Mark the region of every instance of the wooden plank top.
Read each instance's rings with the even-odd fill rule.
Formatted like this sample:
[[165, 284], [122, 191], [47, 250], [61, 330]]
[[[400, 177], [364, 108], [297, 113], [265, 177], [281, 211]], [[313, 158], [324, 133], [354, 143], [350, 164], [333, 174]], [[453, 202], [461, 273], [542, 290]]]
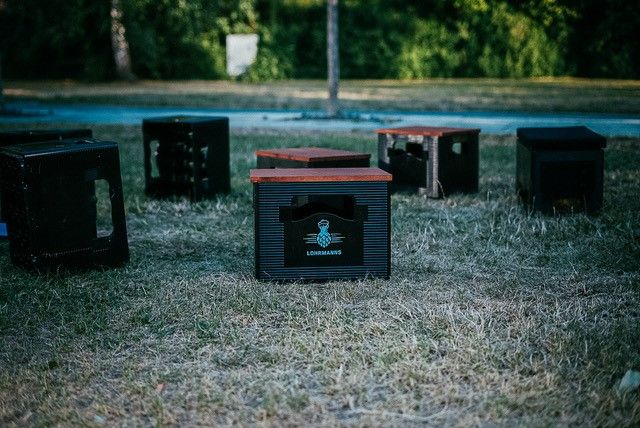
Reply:
[[370, 159], [371, 154], [336, 149], [313, 147], [306, 147], [304, 148], [288, 148], [261, 150], [256, 150], [256, 157], [263, 157], [283, 159], [304, 162], [325, 162], [341, 160], [351, 160]]
[[386, 128], [375, 130], [379, 134], [411, 135], [439, 137], [474, 133], [472, 134], [478, 134], [482, 130], [475, 128], [464, 128], [442, 127], [414, 126], [410, 126], [408, 127]]
[[270, 183], [279, 182], [283, 183], [300, 182], [353, 182], [392, 181], [392, 175], [378, 168], [280, 168], [278, 169], [252, 169], [250, 172], [250, 179], [252, 183]]

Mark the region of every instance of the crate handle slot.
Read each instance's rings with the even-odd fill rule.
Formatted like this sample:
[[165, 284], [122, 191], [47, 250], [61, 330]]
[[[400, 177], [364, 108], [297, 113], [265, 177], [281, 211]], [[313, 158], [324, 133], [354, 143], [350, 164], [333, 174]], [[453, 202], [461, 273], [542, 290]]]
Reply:
[[355, 197], [344, 195], [299, 195], [292, 198], [291, 205], [286, 207], [280, 207], [279, 217], [281, 222], [288, 221], [296, 221], [301, 220], [318, 213], [325, 213], [334, 215], [352, 221], [360, 218], [366, 219], [367, 215], [367, 211], [366, 207], [356, 205]]
[[[122, 236], [126, 236], [126, 222], [124, 216], [124, 202], [122, 196], [122, 184], [119, 168], [117, 173], [110, 171], [106, 171], [98, 170], [95, 178], [93, 182], [94, 197], [96, 197], [95, 192], [95, 185], [97, 181], [104, 182], [108, 185], [108, 194], [110, 209], [109, 213], [111, 226], [111, 232], [107, 235], [97, 234], [93, 245], [94, 249], [102, 249], [110, 247], [114, 237]], [[96, 231], [98, 226], [96, 222]]]

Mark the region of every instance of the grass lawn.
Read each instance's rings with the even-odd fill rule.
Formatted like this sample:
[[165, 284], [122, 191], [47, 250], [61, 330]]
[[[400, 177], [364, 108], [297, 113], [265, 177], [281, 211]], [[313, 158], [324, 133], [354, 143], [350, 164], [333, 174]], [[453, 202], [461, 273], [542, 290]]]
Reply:
[[[409, 82], [376, 80], [358, 81], [346, 80], [341, 83], [340, 99], [343, 106], [348, 109], [418, 111], [467, 111], [471, 110], [518, 111], [555, 111], [617, 113], [640, 113], [640, 81], [601, 80], [565, 78], [537, 79], [433, 79]], [[142, 81], [135, 83], [88, 83], [65, 81], [6, 82], [6, 96], [9, 101], [35, 101], [65, 103], [92, 103], [142, 106], [151, 105], [262, 109], [268, 108], [289, 109], [322, 109], [327, 95], [326, 82], [319, 80], [294, 80], [257, 84], [222, 81]]]
[[597, 218], [580, 215], [555, 218], [530, 215], [518, 206], [514, 193], [514, 138], [481, 135], [481, 193], [435, 200], [409, 195], [392, 196], [392, 279], [313, 284], [257, 282], [253, 276], [253, 225], [252, 192], [248, 179], [256, 148], [311, 144], [375, 152], [375, 136], [367, 134], [291, 134], [245, 131], [232, 133], [232, 194], [198, 204], [150, 200], [143, 195], [141, 132], [138, 127], [93, 126], [96, 137], [120, 141], [132, 261], [123, 269], [37, 277], [10, 265], [7, 242], [0, 242], [0, 425], [193, 425], [197, 424], [352, 425], [640, 425], [640, 391], [619, 395], [615, 386], [628, 369], [640, 369], [640, 150], [636, 140], [611, 139], [606, 150], [605, 209]]

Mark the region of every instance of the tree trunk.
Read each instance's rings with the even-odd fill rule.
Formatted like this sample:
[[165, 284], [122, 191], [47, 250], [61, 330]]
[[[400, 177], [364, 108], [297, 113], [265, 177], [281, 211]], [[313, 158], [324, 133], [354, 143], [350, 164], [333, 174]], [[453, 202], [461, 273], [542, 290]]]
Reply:
[[[2, 76], [2, 55], [4, 44], [0, 42], [0, 113], [5, 110], [4, 89], [4, 84]], [[0, 0], [0, 15], [2, 15], [2, 12], [5, 10], [7, 5], [5, 0]], [[4, 25], [4, 19], [0, 20], [0, 24]]]
[[111, 39], [117, 75], [120, 79], [132, 81], [137, 77], [133, 74], [131, 66], [131, 60], [129, 50], [129, 46], [126, 37], [125, 28], [122, 22], [122, 11], [120, 3], [120, 0], [111, 0]]
[[0, 51], [0, 111], [1, 113], [4, 109], [4, 95], [3, 91], [4, 89], [2, 75], [2, 54]]
[[339, 56], [338, 23], [338, 0], [327, 0], [327, 55], [328, 77], [328, 92], [327, 115], [331, 117], [337, 116], [339, 112], [339, 103], [338, 98], [340, 74]]

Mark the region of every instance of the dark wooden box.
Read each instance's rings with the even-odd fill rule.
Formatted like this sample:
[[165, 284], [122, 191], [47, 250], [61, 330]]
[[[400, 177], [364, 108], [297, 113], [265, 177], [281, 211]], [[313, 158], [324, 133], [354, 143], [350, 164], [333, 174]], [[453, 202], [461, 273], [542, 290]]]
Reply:
[[[114, 266], [127, 262], [129, 257], [118, 148], [117, 143], [86, 139], [77, 139], [7, 146], [0, 153], [0, 185], [2, 189], [3, 206], [9, 234], [9, 252], [13, 263], [24, 268], [44, 271], [63, 266], [71, 267]], [[104, 180], [108, 190], [111, 209], [110, 233], [99, 234], [96, 201], [96, 180]]]
[[38, 142], [67, 139], [80, 138], [93, 138], [92, 130], [88, 129], [34, 129], [30, 130], [8, 131], [0, 132], [0, 147], [24, 143]]
[[187, 196], [194, 202], [213, 197], [219, 193], [226, 193], [230, 192], [229, 149], [229, 118], [223, 117], [173, 116], [167, 117], [144, 119], [143, 126], [145, 181], [145, 190], [147, 195], [161, 198]]
[[[0, 148], [17, 144], [55, 140], [60, 140], [68, 138], [92, 138], [92, 131], [89, 129], [46, 129], [44, 130], [39, 129], [35, 130], [30, 130], [8, 131], [0, 132]], [[6, 239], [6, 225], [3, 220], [2, 209], [0, 204], [0, 239]], [[0, 201], [2, 199], [0, 194]]]
[[418, 191], [432, 198], [439, 198], [455, 193], [473, 193], [478, 191], [479, 137], [480, 129], [431, 127], [415, 126], [416, 127], [387, 128], [377, 130], [378, 138], [378, 167], [393, 174], [392, 190]]
[[377, 168], [296, 168], [292, 169], [256, 169], [251, 171], [250, 177], [254, 187], [255, 233], [255, 266], [257, 278], [264, 280], [324, 280], [375, 277], [389, 278], [390, 272], [390, 214], [389, 183], [392, 179], [391, 175]]
[[579, 212], [596, 213], [602, 208], [603, 198], [604, 150], [607, 139], [585, 127], [572, 127], [540, 128], [518, 128], [517, 135], [516, 187], [520, 200], [531, 209], [548, 214]]
[[262, 150], [256, 151], [257, 163], [257, 168], [332, 168], [355, 167], [369, 167], [370, 161], [370, 154], [366, 153], [361, 153], [335, 149], [310, 147], [305, 148], [289, 148]]

